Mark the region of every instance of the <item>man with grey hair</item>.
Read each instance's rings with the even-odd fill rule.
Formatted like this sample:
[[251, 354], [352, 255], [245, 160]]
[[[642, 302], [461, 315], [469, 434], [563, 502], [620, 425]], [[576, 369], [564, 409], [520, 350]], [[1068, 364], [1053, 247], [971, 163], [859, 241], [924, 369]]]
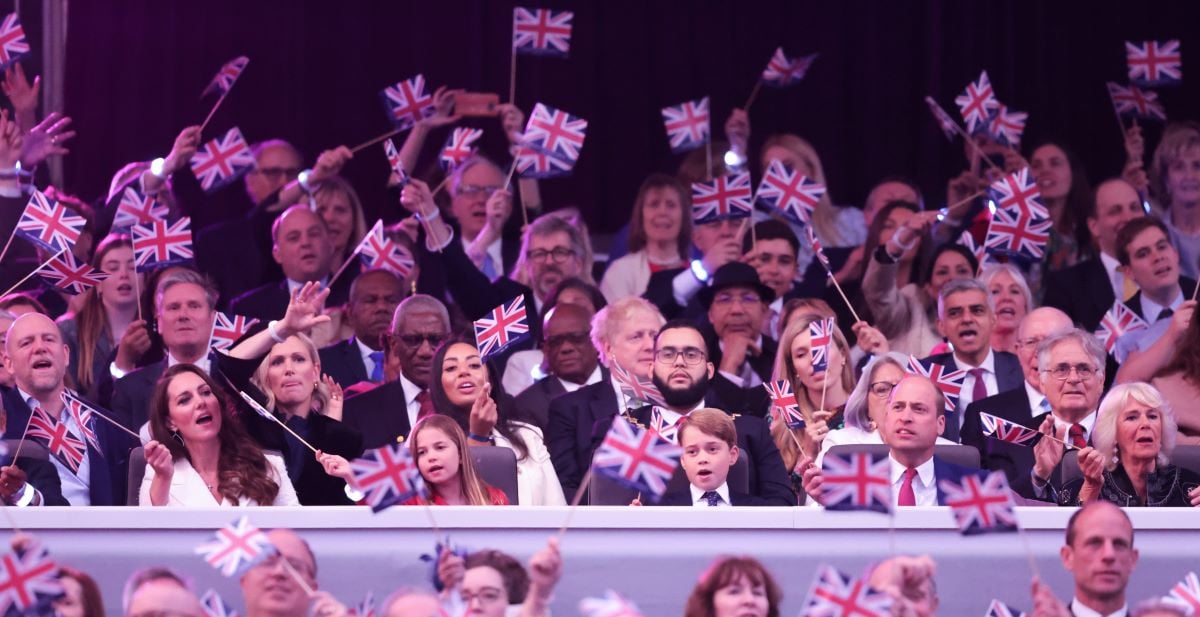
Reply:
[[[148, 407], [155, 384], [161, 375], [168, 367], [181, 363], [195, 364], [207, 372], [211, 370], [209, 347], [217, 297], [216, 289], [205, 275], [187, 268], [179, 268], [159, 280], [155, 294], [155, 318], [165, 351], [165, 357], [160, 361], [134, 370], [126, 374], [114, 362], [110, 367], [110, 375], [116, 380], [112, 387], [111, 408], [116, 419], [132, 430], [137, 431], [148, 419]], [[106, 389], [103, 381], [101, 385], [102, 398]]]
[[400, 302], [395, 311], [390, 331], [382, 337], [385, 383], [346, 399], [343, 420], [345, 424], [361, 432], [365, 448], [375, 448], [405, 438], [418, 420], [434, 412], [428, 386], [435, 372], [432, 363], [435, 351], [450, 334], [451, 324], [447, 308], [433, 296], [415, 294]]
[[1070, 330], [1074, 327], [1070, 318], [1060, 310], [1052, 307], [1040, 307], [1028, 313], [1018, 325], [1015, 349], [1024, 377], [1023, 386], [973, 402], [967, 407], [961, 434], [961, 443], [975, 447], [981, 452], [981, 465], [988, 469], [1005, 471], [1011, 484], [1016, 482], [1020, 469], [1030, 469], [1033, 464], [1032, 450], [1028, 447], [984, 436], [982, 430], [981, 413], [986, 413], [1034, 429], [1033, 419], [1042, 415], [1050, 410], [1050, 404], [1042, 389], [1036, 354], [1037, 346], [1048, 337], [1056, 333]]
[[938, 293], [938, 316], [937, 327], [940, 334], [949, 340], [953, 351], [929, 356], [920, 361], [926, 368], [933, 364], [942, 365], [947, 372], [965, 370], [967, 374], [963, 382], [954, 415], [947, 419], [944, 437], [958, 442], [967, 407], [971, 402], [1020, 388], [1024, 382], [1020, 364], [1016, 356], [1008, 352], [992, 350], [991, 337], [996, 321], [991, 298], [987, 288], [976, 279], [955, 279], [944, 284]]

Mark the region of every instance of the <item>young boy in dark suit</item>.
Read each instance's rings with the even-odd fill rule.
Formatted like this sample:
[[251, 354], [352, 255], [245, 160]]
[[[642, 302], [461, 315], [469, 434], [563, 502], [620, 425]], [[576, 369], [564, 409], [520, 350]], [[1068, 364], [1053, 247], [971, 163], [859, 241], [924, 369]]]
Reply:
[[698, 507], [758, 506], [768, 505], [764, 500], [730, 488], [727, 481], [730, 469], [735, 465], [740, 453], [737, 444], [737, 434], [733, 419], [730, 415], [720, 410], [707, 408], [693, 411], [680, 426], [677, 439], [684, 451], [680, 462], [689, 480], [688, 491], [666, 492], [656, 505], [693, 506]]

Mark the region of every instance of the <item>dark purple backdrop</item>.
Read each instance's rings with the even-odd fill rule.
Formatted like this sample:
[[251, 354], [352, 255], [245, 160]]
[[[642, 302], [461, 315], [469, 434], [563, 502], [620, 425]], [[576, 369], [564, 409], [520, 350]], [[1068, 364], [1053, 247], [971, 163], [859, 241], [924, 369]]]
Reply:
[[[576, 11], [570, 59], [519, 57], [517, 103], [526, 110], [539, 100], [589, 119], [589, 136], [574, 176], [542, 183], [547, 205], [579, 204], [598, 232], [615, 230], [627, 220], [635, 190], [647, 172], [674, 170], [680, 159], [669, 154], [658, 109], [684, 100], [710, 94], [717, 132], [733, 106], [742, 105], [775, 46], [783, 45], [790, 54], [822, 53], [807, 79], [793, 90], [761, 92], [751, 111], [756, 146], [766, 134], [789, 130], [811, 139], [823, 157], [833, 198], [839, 203], [860, 204], [869, 185], [887, 173], [915, 176], [933, 201], [942, 198], [945, 180], [964, 167], [961, 145], [949, 146], [929, 117], [921, 97], [930, 93], [950, 110], [955, 95], [985, 67], [1003, 102], [1030, 115], [1026, 141], [1058, 134], [1082, 153], [1092, 180], [1119, 172], [1124, 155], [1103, 82], [1125, 79], [1123, 40], [1180, 38], [1185, 59], [1200, 58], [1197, 11], [1186, 3], [957, 2], [639, 1], [531, 3]], [[236, 123], [251, 140], [279, 136], [295, 142], [310, 159], [323, 147], [360, 142], [388, 128], [377, 94], [382, 87], [421, 72], [433, 83], [508, 94], [512, 2], [506, 0], [373, 2], [220, 0], [198, 1], [127, 0], [71, 2], [65, 109], [79, 132], [66, 163], [67, 188], [89, 198], [103, 193], [113, 170], [128, 161], [165, 154], [179, 128], [201, 120], [206, 110], [196, 97], [222, 62], [243, 53], [252, 63], [206, 133], [206, 139]], [[380, 150], [370, 148], [346, 169], [372, 215], [397, 216], [396, 205], [384, 202], [385, 161]], [[1190, 84], [1161, 94], [1172, 118], [1198, 117], [1200, 71], [1192, 60], [1184, 70]], [[500, 151], [496, 123], [487, 123], [489, 150]]]

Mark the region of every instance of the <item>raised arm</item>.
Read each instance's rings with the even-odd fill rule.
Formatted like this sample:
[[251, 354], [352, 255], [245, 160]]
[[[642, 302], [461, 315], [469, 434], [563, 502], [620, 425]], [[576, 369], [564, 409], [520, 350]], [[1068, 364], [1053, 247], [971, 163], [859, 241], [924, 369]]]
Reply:
[[292, 294], [287, 310], [282, 319], [270, 323], [268, 327], [247, 338], [229, 351], [230, 357], [242, 359], [252, 359], [264, 356], [276, 344], [297, 333], [306, 332], [315, 326], [330, 321], [330, 317], [323, 314], [324, 303], [330, 292], [329, 288], [322, 290], [317, 282], [309, 282]]

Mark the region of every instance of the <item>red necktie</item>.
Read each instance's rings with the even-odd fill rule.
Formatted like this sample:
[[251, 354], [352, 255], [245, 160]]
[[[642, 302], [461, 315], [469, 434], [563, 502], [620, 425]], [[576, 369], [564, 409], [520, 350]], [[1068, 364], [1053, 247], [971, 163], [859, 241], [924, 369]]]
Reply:
[[434, 407], [432, 403], [431, 396], [428, 390], [422, 390], [417, 394], [416, 399], [419, 405], [419, 409], [417, 419], [420, 420], [435, 413]]
[[988, 396], [986, 384], [984, 380], [985, 369], [980, 368], [969, 369], [968, 373], [974, 378], [974, 384], [972, 390], [972, 402], [977, 402]]
[[1085, 433], [1085, 429], [1081, 424], [1075, 423], [1070, 426], [1068, 432], [1069, 440], [1072, 446], [1079, 449], [1087, 447], [1087, 443], [1084, 437]]
[[916, 468], [907, 468], [904, 473], [898, 496], [898, 506], [916, 506], [915, 494], [913, 487], [913, 479], [917, 474]]

